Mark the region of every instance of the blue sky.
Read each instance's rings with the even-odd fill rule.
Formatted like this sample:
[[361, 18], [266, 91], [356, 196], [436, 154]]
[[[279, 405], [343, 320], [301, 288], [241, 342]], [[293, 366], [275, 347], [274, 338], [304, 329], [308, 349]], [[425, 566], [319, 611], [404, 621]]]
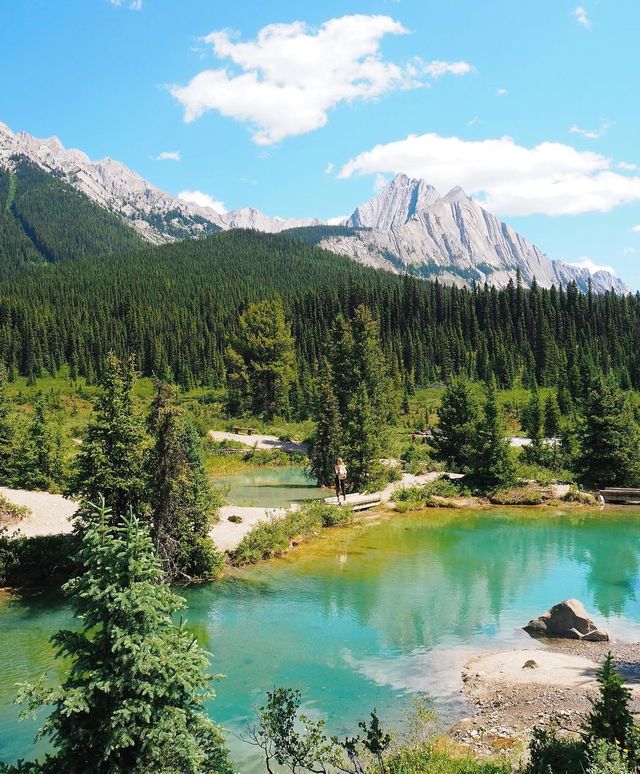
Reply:
[[[317, 3], [245, 0], [24, 0], [0, 3], [0, 63], [4, 76], [0, 99], [0, 121], [38, 136], [58, 135], [67, 147], [80, 147], [93, 158], [116, 157], [168, 192], [199, 191], [229, 209], [252, 204], [271, 215], [332, 217], [347, 214], [396, 171], [423, 177], [443, 191], [458, 184], [555, 258], [610, 266], [634, 288], [640, 288], [640, 66], [637, 51], [640, 5], [636, 0], [538, 0], [534, 3], [511, 0], [360, 0]], [[180, 156], [158, 160], [162, 153]]]

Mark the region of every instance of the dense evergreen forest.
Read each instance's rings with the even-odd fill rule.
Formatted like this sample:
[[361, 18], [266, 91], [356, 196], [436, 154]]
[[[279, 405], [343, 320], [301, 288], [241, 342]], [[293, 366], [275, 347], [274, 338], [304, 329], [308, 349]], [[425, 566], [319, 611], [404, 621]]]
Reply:
[[12, 173], [0, 168], [0, 278], [8, 278], [17, 268], [30, 263], [54, 263], [92, 254], [134, 250], [144, 244], [142, 239], [119, 217], [110, 213], [62, 181], [26, 162], [19, 162]]
[[280, 236], [233, 230], [199, 240], [75, 260], [52, 266], [29, 266], [0, 286], [0, 359], [11, 373], [38, 376], [68, 363], [72, 372], [94, 378], [110, 350], [122, 357], [134, 352], [141, 373], [155, 373], [187, 386], [199, 383], [221, 385], [225, 377], [225, 352], [237, 333], [240, 315], [250, 302], [280, 296], [293, 331], [299, 383], [303, 392], [327, 353], [335, 320], [341, 314], [350, 319], [361, 304], [379, 321], [382, 345], [392, 375], [399, 381], [409, 378], [418, 385], [445, 380], [456, 373], [483, 380], [494, 372], [500, 387], [510, 386], [517, 377], [546, 386], [565, 381], [570, 388], [589, 382], [594, 373], [613, 374], [622, 388], [640, 387], [640, 296], [581, 294], [574, 285], [564, 289], [523, 288], [516, 282], [501, 290], [489, 286], [462, 289], [372, 270], [318, 248]]

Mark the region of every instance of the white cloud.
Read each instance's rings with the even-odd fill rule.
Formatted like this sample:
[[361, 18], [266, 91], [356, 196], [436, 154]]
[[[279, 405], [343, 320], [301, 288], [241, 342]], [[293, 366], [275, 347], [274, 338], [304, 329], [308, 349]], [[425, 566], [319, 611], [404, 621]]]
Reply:
[[622, 161], [624, 162], [619, 162], [616, 166], [620, 169], [627, 171], [634, 171], [638, 170], [638, 165], [637, 165], [633, 163], [626, 162]]
[[333, 172], [334, 168], [334, 163], [332, 162], [328, 162], [325, 168], [325, 174], [329, 175]]
[[468, 126], [472, 126], [476, 125], [479, 121], [479, 116], [475, 115], [471, 120], [470, 119], [467, 123]]
[[465, 61], [449, 62], [436, 60], [431, 62], [423, 64], [421, 69], [427, 74], [436, 79], [446, 74], [461, 75], [469, 74], [474, 69]]
[[496, 91], [496, 95], [501, 97], [503, 96], [507, 96], [509, 92], [506, 88], [498, 88]]
[[[143, 0], [130, 0], [127, 6], [130, 10], [137, 11], [142, 10]], [[120, 7], [126, 4], [126, 0], [108, 0], [113, 6]]]
[[632, 232], [636, 233], [640, 233], [640, 225], [637, 225], [631, 228]]
[[625, 247], [623, 250], [623, 254], [626, 255], [635, 255], [637, 251], [636, 248], [632, 247]]
[[170, 91], [183, 107], [185, 121], [192, 122], [211, 109], [249, 125], [255, 142], [262, 145], [277, 143], [285, 138], [310, 132], [327, 124], [329, 110], [341, 103], [375, 99], [392, 90], [415, 88], [425, 85], [424, 76], [438, 77], [446, 72], [461, 74], [469, 66], [462, 62], [437, 62], [425, 63], [418, 59], [402, 65], [384, 59], [380, 51], [381, 40], [386, 36], [407, 34], [408, 30], [388, 15], [352, 15], [328, 20], [318, 28], [312, 28], [302, 22], [269, 25], [261, 29], [254, 40], [247, 42], [236, 41], [234, 34], [227, 30], [214, 31], [204, 38], [219, 59], [231, 60], [229, 68], [202, 70], [186, 86], [174, 86]]
[[151, 157], [152, 160], [161, 161], [167, 160], [176, 161], [181, 161], [181, 155], [179, 151], [164, 151], [155, 156]]
[[573, 13], [575, 17], [577, 22], [582, 26], [586, 28], [590, 27], [592, 23], [588, 17], [586, 9], [582, 6], [577, 6]]
[[210, 195], [197, 190], [190, 191], [188, 190], [184, 190], [178, 193], [178, 198], [183, 201], [212, 209], [219, 214], [225, 214], [227, 210], [223, 202], [214, 200]]
[[338, 216], [332, 217], [327, 220], [327, 224], [330, 225], [341, 225], [346, 221], [349, 216], [350, 215], [341, 215], [343, 216]]
[[570, 262], [569, 265], [588, 270], [590, 274], [594, 274], [599, 271], [606, 271], [611, 273], [615, 273], [615, 271], [611, 266], [596, 264], [593, 260], [585, 256], [574, 262]]
[[[570, 129], [570, 133], [577, 134], [589, 139], [598, 139], [604, 135], [610, 127], [610, 123], [603, 121], [598, 129], [583, 129], [574, 124]], [[617, 167], [622, 167], [619, 163]]]
[[579, 151], [565, 144], [548, 142], [529, 148], [518, 144], [510, 137], [478, 141], [469, 141], [456, 137], [444, 137], [434, 133], [410, 136], [402, 140], [378, 145], [348, 161], [337, 176], [344, 179], [356, 174], [383, 174], [403, 172], [414, 177], [421, 177], [444, 192], [459, 184], [468, 194], [476, 196], [489, 210], [504, 215], [526, 215], [534, 213], [557, 215], [609, 210], [618, 205], [640, 200], [640, 176], [624, 175], [611, 171], [612, 162], [609, 158], [593, 152]]

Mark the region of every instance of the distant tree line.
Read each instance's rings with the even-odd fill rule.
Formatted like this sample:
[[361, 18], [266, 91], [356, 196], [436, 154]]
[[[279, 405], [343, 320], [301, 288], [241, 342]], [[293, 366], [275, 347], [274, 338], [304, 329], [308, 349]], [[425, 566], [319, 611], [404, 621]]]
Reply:
[[214, 386], [258, 376], [249, 368], [245, 375], [238, 359], [229, 361], [229, 346], [243, 358], [233, 343], [242, 335], [243, 315], [252, 303], [278, 300], [293, 343], [288, 409], [292, 416], [308, 417], [313, 400], [313, 381], [330, 355], [336, 319], [353, 320], [359, 307], [365, 307], [378, 326], [381, 348], [389, 376], [400, 387], [408, 378], [415, 386], [446, 380], [458, 375], [485, 382], [494, 374], [499, 388], [511, 386], [519, 378], [526, 385], [561, 385], [575, 397], [584, 394], [596, 375], [610, 376], [623, 389], [640, 386], [640, 296], [581, 294], [574, 284], [565, 289], [524, 288], [518, 280], [501, 290], [492, 287], [456, 288], [376, 271], [309, 245], [273, 235], [233, 231], [198, 240], [65, 262], [54, 266], [28, 268], [0, 287], [0, 359], [11, 378], [17, 374], [36, 377], [68, 365], [72, 378], [81, 375], [95, 382], [110, 350], [123, 359], [133, 352], [140, 371], [186, 387], [202, 384]]

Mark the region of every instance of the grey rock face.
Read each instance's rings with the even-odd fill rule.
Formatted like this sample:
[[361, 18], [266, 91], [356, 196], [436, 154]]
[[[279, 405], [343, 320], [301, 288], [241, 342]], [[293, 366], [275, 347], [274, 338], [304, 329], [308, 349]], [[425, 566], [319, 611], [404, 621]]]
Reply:
[[575, 599], [568, 599], [555, 605], [547, 612], [532, 620], [523, 629], [534, 638], [543, 637], [587, 640], [588, 641], [609, 641], [609, 634], [605, 631], [599, 629], [589, 617], [582, 603]]
[[629, 292], [626, 285], [609, 272], [599, 271], [590, 276], [587, 269], [552, 260], [534, 245], [471, 199], [458, 186], [441, 198], [436, 190], [423, 181], [399, 175], [370, 201], [358, 207], [346, 222], [348, 226], [371, 229], [348, 235], [328, 237], [321, 242], [322, 247], [348, 256], [362, 263], [398, 273], [407, 272], [461, 286], [487, 282], [502, 288], [519, 273], [524, 284], [530, 285], [534, 278], [541, 287], [564, 286], [574, 280], [582, 291], [587, 290], [590, 281], [594, 293], [612, 289], [619, 293]]

